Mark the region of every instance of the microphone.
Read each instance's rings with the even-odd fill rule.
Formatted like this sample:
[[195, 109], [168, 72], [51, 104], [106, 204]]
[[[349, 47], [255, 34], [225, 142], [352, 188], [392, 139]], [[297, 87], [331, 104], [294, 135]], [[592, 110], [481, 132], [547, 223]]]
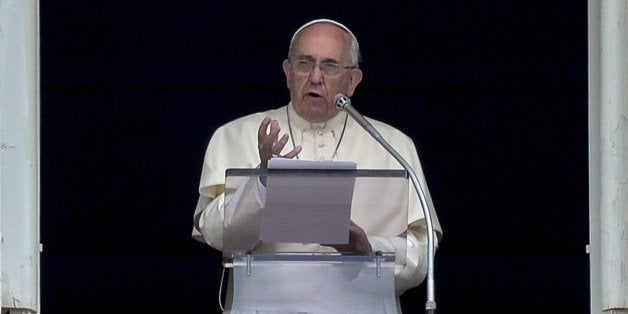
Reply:
[[385, 141], [376, 129], [372, 125], [368, 120], [367, 120], [352, 106], [351, 99], [347, 96], [340, 93], [335, 95], [334, 99], [334, 103], [339, 111], [345, 111], [361, 126], [379, 142]]
[[423, 187], [421, 185], [415, 172], [412, 168], [405, 160], [381, 135], [364, 116], [361, 115], [352, 105], [351, 100], [348, 96], [339, 93], [334, 96], [334, 103], [339, 111], [345, 111], [376, 140], [395, 158], [408, 173], [418, 195], [426, 222], [427, 230], [428, 249], [427, 264], [427, 281], [426, 285], [427, 289], [426, 313], [435, 313], [436, 307], [434, 288], [434, 249], [435, 251], [433, 224], [431, 215], [431, 211], [428, 205]]

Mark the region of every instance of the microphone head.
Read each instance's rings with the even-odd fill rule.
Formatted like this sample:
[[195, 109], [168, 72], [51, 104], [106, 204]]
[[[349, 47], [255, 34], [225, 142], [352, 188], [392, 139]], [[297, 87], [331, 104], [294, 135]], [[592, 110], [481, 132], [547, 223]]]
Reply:
[[340, 111], [344, 110], [346, 106], [350, 106], [351, 104], [351, 99], [347, 96], [341, 93], [337, 94], [336, 94], [334, 98], [334, 103], [338, 110], [340, 110]]

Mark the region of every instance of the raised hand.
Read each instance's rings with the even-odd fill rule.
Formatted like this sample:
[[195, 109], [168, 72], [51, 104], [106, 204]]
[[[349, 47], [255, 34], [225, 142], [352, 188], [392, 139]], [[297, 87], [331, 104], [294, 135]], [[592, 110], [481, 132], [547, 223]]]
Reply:
[[269, 117], [265, 117], [261, 123], [258, 130], [258, 150], [261, 164], [260, 165], [262, 169], [267, 168], [268, 162], [272, 157], [293, 158], [302, 150], [301, 145], [297, 146], [289, 152], [287, 154], [281, 155], [281, 153], [289, 139], [289, 134], [284, 134], [279, 138], [280, 129], [278, 121], [274, 120]]

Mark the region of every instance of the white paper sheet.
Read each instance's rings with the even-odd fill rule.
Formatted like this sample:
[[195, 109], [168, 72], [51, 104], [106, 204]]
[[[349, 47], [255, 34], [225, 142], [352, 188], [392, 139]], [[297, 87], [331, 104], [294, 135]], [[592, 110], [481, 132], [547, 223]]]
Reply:
[[[260, 240], [269, 243], [305, 243], [338, 244], [348, 243], [351, 205], [355, 182], [355, 178], [351, 176], [269, 176], [267, 182], [266, 204], [264, 209], [261, 223]], [[274, 158], [269, 161], [269, 168], [280, 169], [324, 169], [355, 170], [357, 165], [353, 162], [323, 161], [310, 161], [280, 158]]]

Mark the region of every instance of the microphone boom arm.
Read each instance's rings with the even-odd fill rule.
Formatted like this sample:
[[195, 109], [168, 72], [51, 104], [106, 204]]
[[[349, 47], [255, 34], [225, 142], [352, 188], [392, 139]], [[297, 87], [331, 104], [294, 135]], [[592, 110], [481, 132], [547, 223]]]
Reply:
[[433, 224], [430, 209], [428, 205], [423, 187], [421, 185], [415, 172], [407, 162], [381, 135], [372, 125], [369, 121], [364, 118], [351, 104], [351, 100], [345, 95], [339, 94], [335, 96], [335, 102], [337, 109], [346, 111], [354, 119], [399, 162], [404, 169], [408, 172], [419, 198], [425, 219], [427, 228], [428, 255], [427, 262], [428, 262], [426, 284], [427, 290], [426, 313], [435, 313], [436, 308], [434, 282], [434, 264], [435, 248]]

